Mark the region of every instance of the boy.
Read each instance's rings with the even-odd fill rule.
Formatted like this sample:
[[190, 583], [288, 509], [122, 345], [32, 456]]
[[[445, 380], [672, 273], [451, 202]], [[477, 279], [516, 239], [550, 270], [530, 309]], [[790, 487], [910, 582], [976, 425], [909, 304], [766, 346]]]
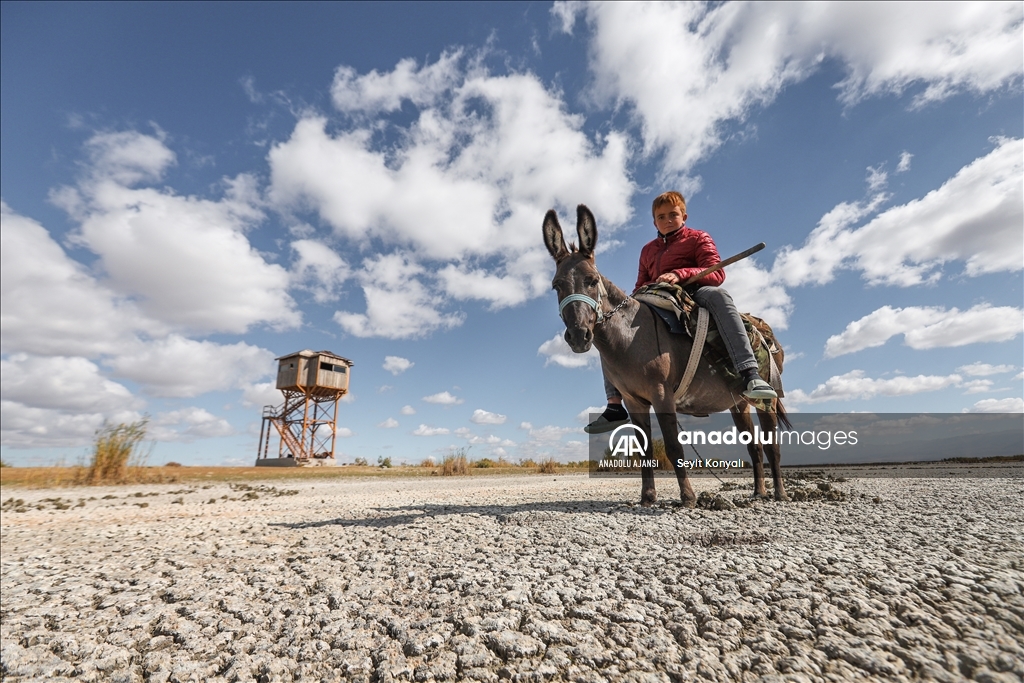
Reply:
[[[652, 215], [659, 235], [641, 250], [636, 288], [656, 282], [679, 283], [722, 261], [711, 237], [705, 232], [688, 228], [685, 224], [687, 217], [685, 200], [679, 192], [668, 191], [655, 198], [652, 205]], [[757, 374], [757, 364], [741, 319], [730, 295], [720, 286], [725, 278], [725, 270], [719, 270], [688, 286], [688, 290], [697, 304], [709, 310], [737, 372], [747, 386], [743, 394], [747, 398], [762, 399], [778, 398], [776, 392]], [[586, 433], [601, 433], [610, 431], [628, 421], [628, 413], [622, 405], [622, 395], [605, 377], [604, 381], [608, 405], [603, 414], [585, 428]]]

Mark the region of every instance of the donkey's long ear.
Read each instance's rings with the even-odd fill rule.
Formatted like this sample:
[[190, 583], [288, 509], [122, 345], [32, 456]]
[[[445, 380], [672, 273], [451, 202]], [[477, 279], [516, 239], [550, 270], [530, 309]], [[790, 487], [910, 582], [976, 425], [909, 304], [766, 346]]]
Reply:
[[580, 254], [590, 259], [593, 256], [597, 238], [596, 220], [590, 210], [585, 205], [581, 204], [577, 208], [577, 230], [580, 241]]
[[562, 229], [558, 221], [556, 212], [552, 209], [546, 213], [543, 224], [543, 232], [544, 242], [550, 254], [557, 263], [567, 257], [570, 253], [566, 246], [563, 235]]

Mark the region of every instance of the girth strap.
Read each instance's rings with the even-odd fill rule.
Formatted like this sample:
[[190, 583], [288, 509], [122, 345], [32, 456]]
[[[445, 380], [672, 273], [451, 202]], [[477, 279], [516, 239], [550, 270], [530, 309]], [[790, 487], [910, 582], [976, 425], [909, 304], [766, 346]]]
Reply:
[[709, 326], [709, 314], [707, 309], [703, 307], [698, 307], [697, 323], [689, 359], [682, 378], [674, 394], [674, 402], [678, 405], [686, 393], [699, 365]]

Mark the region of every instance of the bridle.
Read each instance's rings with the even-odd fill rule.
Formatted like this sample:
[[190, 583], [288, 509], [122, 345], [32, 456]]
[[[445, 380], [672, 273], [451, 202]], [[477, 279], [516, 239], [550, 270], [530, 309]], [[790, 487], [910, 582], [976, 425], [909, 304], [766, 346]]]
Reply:
[[569, 304], [575, 302], [581, 302], [593, 308], [597, 316], [595, 325], [600, 324], [612, 316], [626, 305], [631, 297], [627, 295], [622, 301], [609, 312], [605, 314], [602, 309], [601, 304], [603, 298], [607, 297], [607, 292], [602, 280], [598, 279], [598, 295], [596, 300], [584, 294], [576, 293], [571, 294], [563, 299], [559, 305], [559, 313], [561, 318], [564, 308]]

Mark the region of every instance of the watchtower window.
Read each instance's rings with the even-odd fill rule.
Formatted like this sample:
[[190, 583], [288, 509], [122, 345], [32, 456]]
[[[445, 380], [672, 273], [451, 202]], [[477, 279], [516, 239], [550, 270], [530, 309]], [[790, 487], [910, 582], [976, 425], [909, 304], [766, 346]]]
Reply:
[[327, 363], [321, 362], [320, 367], [321, 370], [332, 372], [336, 372], [344, 374], [347, 372], [346, 366]]

